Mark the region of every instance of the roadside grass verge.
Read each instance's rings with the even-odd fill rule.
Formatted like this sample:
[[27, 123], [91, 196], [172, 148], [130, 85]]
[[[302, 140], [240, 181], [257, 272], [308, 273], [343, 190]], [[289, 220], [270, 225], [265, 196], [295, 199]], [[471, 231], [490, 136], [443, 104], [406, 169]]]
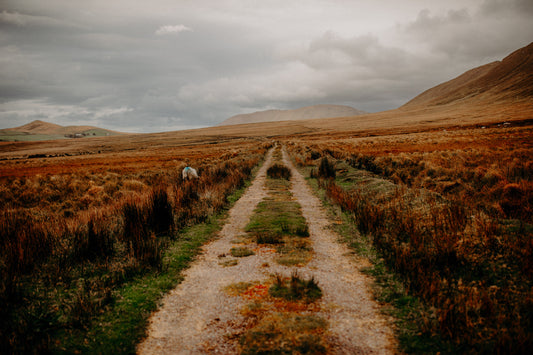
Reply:
[[[334, 222], [331, 226], [339, 235], [341, 239], [353, 252], [356, 259], [365, 266], [361, 270], [374, 278], [373, 293], [377, 300], [382, 306], [382, 311], [395, 319], [397, 333], [401, 348], [407, 353], [416, 354], [458, 353], [460, 349], [451, 342], [446, 340], [439, 334], [433, 331], [438, 319], [433, 308], [411, 293], [405, 288], [403, 279], [388, 266], [383, 256], [373, 244], [372, 236], [361, 232], [358, 228], [353, 212], [345, 211], [338, 205], [332, 202], [326, 195], [327, 182], [323, 179], [317, 179], [316, 167], [296, 165], [304, 175], [315, 194], [320, 198]], [[335, 181], [337, 185], [347, 189], [356, 184], [365, 186], [369, 195], [383, 194], [395, 188], [394, 183], [378, 178], [371, 173], [361, 170], [357, 171], [340, 162], [336, 162], [337, 169], [342, 173], [337, 172]]]
[[[527, 353], [533, 344], [533, 328], [531, 286], [532, 265], [531, 258], [533, 228], [526, 220], [499, 219], [461, 199], [450, 199], [437, 192], [387, 180], [367, 170], [361, 170], [359, 165], [348, 159], [333, 159], [337, 178], [312, 180], [320, 189], [322, 197], [348, 216], [349, 222], [339, 222], [337, 226], [347, 223], [356, 227], [356, 232], [347, 240], [360, 252], [376, 249], [376, 257], [370, 257], [375, 266], [366, 271], [376, 276], [377, 283], [388, 285], [381, 291], [377, 292], [381, 300], [397, 308], [392, 309], [399, 318], [400, 341], [404, 351], [412, 353]], [[307, 159], [299, 161], [309, 169], [318, 166], [320, 157], [326, 155], [344, 157], [343, 151], [330, 151], [317, 154], [313, 164]], [[396, 283], [389, 280], [398, 280], [397, 287], [390, 285]]]
[[188, 228], [181, 233], [178, 240], [171, 243], [163, 258], [162, 272], [150, 273], [126, 283], [122, 288], [114, 292], [114, 297], [117, 301], [100, 316], [93, 320], [88, 329], [69, 332], [58, 338], [64, 338], [61, 348], [53, 349], [58, 353], [82, 353], [117, 354], [134, 353], [137, 342], [144, 337], [151, 313], [157, 309], [158, 302], [164, 294], [172, 289], [182, 281], [181, 272], [186, 269], [198, 253], [202, 245], [214, 238], [223, 225], [227, 213], [223, 212], [209, 219], [208, 221]]
[[245, 181], [242, 187], [236, 190], [227, 197], [228, 204], [218, 212], [207, 217], [204, 221], [182, 229], [167, 241], [167, 245], [161, 257], [160, 268], [152, 269], [142, 275], [133, 277], [119, 288], [111, 291], [109, 304], [103, 307], [99, 315], [86, 322], [86, 326], [76, 329], [60, 329], [55, 336], [57, 341], [52, 349], [52, 353], [65, 354], [75, 353], [122, 354], [135, 353], [136, 345], [146, 334], [148, 320], [152, 312], [156, 310], [159, 302], [163, 295], [178, 285], [182, 280], [181, 272], [189, 266], [199, 252], [202, 245], [214, 238], [224, 225], [227, 217], [229, 208], [240, 198], [255, 176], [261, 164], [258, 164], [252, 171], [250, 179]]

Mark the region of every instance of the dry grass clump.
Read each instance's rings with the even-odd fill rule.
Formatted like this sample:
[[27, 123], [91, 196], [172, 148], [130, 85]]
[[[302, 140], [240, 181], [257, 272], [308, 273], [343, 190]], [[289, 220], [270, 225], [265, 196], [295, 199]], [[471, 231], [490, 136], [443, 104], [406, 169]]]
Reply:
[[326, 320], [314, 313], [320, 309], [320, 305], [316, 301], [321, 298], [322, 292], [313, 278], [306, 280], [294, 273], [289, 279], [277, 274], [274, 279], [265, 283], [255, 282], [242, 282], [230, 285], [225, 290], [233, 295], [242, 297], [250, 302], [242, 310], [242, 314], [248, 318], [247, 327], [240, 335], [240, 349], [242, 354], [328, 354], [328, 346], [326, 335], [328, 324]]
[[286, 166], [276, 163], [267, 169], [267, 176], [271, 178], [277, 179], [281, 179], [290, 180], [291, 176], [291, 172], [290, 171]]
[[[204, 154], [190, 155], [188, 164], [198, 167], [201, 176], [197, 181], [185, 182], [181, 180], [180, 165], [176, 161], [163, 170], [160, 166], [144, 165], [147, 161], [140, 157], [138, 168], [124, 153], [124, 169], [119, 165], [113, 166], [114, 171], [101, 171], [99, 161], [91, 165], [89, 161], [76, 168], [73, 159], [70, 173], [64, 173], [65, 164], [60, 158], [44, 160], [29, 160], [28, 165], [33, 164], [46, 173], [39, 175], [30, 175], [27, 170], [19, 171], [20, 176], [1, 176], [0, 206], [0, 303], [0, 347], [8, 352], [47, 352], [56, 345], [56, 337], [65, 332], [80, 331], [108, 304], [113, 302], [112, 290], [125, 282], [150, 270], [160, 270], [168, 240], [174, 238], [176, 230], [205, 220], [228, 205], [227, 196], [243, 185], [266, 151], [265, 147], [245, 145], [241, 148], [232, 147], [231, 154], [214, 154], [217, 147], [204, 148]], [[12, 173], [16, 170], [5, 169], [4, 173]], [[51, 164], [44, 167], [39, 164]]]
[[256, 254], [251, 249], [244, 247], [234, 247], [236, 248], [231, 248], [230, 252], [232, 256], [237, 257], [245, 257], [250, 256]]
[[[532, 279], [533, 232], [531, 212], [533, 190], [531, 164], [533, 156], [529, 129], [500, 129], [464, 130], [427, 134], [366, 138], [350, 141], [335, 141], [289, 146], [303, 166], [321, 164], [316, 156], [333, 156], [342, 168], [335, 181], [325, 185], [328, 198], [351, 214], [360, 231], [369, 236], [390, 268], [400, 275], [408, 291], [421, 297], [436, 313], [422, 315], [423, 330], [430, 334], [439, 334], [469, 352], [525, 353], [533, 344], [533, 322], [530, 316], [533, 303], [531, 295]], [[315, 159], [310, 156], [316, 150]]]
[[317, 169], [314, 169], [311, 173], [311, 177], [325, 179], [334, 179], [336, 176], [336, 169], [334, 165], [327, 157], [328, 156], [324, 156], [320, 161], [320, 162]]
[[296, 313], [273, 313], [262, 318], [255, 327], [249, 330], [241, 337], [240, 342], [242, 350], [242, 354], [326, 354], [328, 349], [324, 334], [328, 323], [324, 319], [314, 315], [303, 315]]
[[289, 301], [301, 300], [305, 302], [313, 302], [322, 297], [322, 291], [313, 277], [308, 280], [301, 278], [297, 273], [293, 273], [290, 278], [287, 279], [280, 275], [279, 274], [275, 276], [275, 280], [268, 293], [273, 297], [282, 298]]

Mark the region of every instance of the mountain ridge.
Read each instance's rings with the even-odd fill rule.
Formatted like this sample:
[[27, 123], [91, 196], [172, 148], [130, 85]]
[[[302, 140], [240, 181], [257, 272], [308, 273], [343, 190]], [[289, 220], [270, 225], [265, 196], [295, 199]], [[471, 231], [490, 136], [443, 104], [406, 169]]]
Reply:
[[460, 101], [475, 102], [479, 103], [486, 102], [502, 101], [508, 99], [528, 99], [533, 97], [533, 42], [528, 45], [513, 52], [500, 61], [489, 63], [469, 70], [455, 78], [431, 88], [418, 95], [399, 108], [411, 108], [423, 106], [429, 107], [456, 103]]
[[285, 121], [308, 120], [306, 119], [327, 118], [353, 116], [367, 113], [349, 106], [341, 105], [334, 105], [320, 104], [303, 107], [296, 109], [284, 110], [274, 109], [243, 114], [233, 116], [218, 124], [218, 126], [242, 124], [265, 122]]

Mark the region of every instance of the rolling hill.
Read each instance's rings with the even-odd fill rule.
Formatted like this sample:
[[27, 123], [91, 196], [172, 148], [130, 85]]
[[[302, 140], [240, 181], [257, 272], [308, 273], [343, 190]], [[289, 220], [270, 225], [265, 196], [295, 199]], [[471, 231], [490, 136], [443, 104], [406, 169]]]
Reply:
[[79, 138], [101, 136], [121, 135], [122, 133], [91, 126], [63, 126], [39, 120], [35, 120], [27, 124], [17, 127], [4, 129], [0, 130], [0, 141], [34, 141], [56, 139]]
[[338, 105], [326, 105], [314, 105], [291, 110], [271, 110], [261, 111], [253, 113], [236, 115], [231, 117], [219, 124], [219, 126], [226, 125], [231, 125], [264, 122], [287, 121], [311, 119], [353, 116], [366, 113], [364, 112], [348, 106]]
[[527, 46], [512, 53], [501, 61], [493, 62], [470, 70], [456, 78], [428, 90], [422, 93], [408, 102], [402, 107], [407, 108], [424, 106], [429, 107], [454, 103], [473, 102], [489, 102], [533, 98], [533, 42]]

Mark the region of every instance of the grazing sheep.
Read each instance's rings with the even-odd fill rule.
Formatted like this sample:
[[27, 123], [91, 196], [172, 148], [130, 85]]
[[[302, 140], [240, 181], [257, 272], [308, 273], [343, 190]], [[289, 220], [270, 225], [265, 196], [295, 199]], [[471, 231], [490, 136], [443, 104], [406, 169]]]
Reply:
[[189, 180], [198, 179], [198, 175], [196, 170], [193, 168], [187, 166], [187, 167], [184, 168], [182, 172], [182, 176], [183, 180]]

